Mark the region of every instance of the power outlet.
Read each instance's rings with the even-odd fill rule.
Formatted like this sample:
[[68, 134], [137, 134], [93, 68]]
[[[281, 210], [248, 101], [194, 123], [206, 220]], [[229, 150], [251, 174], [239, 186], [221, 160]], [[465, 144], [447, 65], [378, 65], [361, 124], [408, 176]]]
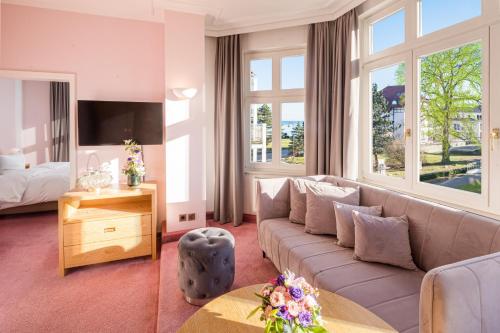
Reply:
[[196, 219], [196, 215], [195, 213], [194, 213], [187, 214], [188, 218], [187, 217], [188, 221], [195, 221]]
[[188, 218], [187, 214], [179, 214], [179, 222], [186, 222], [187, 220], [187, 216]]

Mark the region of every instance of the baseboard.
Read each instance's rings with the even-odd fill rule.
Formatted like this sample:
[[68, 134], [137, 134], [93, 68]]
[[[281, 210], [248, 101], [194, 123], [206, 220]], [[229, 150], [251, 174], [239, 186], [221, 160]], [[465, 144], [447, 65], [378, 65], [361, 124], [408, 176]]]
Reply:
[[[197, 229], [195, 228], [188, 229], [178, 230], [180, 231], [167, 232], [166, 227], [166, 221], [163, 221], [162, 224], [161, 238], [161, 242], [164, 243], [178, 241], [183, 235], [192, 230]], [[244, 214], [243, 217], [243, 222], [248, 223], [256, 223], [256, 215], [252, 214]], [[212, 220], [213, 220], [214, 216], [214, 212], [208, 212], [207, 211], [206, 216], [207, 221]]]
[[[256, 223], [256, 215], [254, 214], [243, 214], [243, 222], [252, 223]], [[207, 212], [206, 215], [206, 219], [209, 220], [213, 220], [214, 218], [214, 212]]]

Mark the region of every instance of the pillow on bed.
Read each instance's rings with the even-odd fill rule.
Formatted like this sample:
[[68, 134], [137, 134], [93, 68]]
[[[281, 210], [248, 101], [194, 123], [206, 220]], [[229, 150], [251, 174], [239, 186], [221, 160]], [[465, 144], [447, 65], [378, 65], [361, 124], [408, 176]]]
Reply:
[[25, 156], [22, 154], [12, 154], [10, 155], [0, 155], [0, 173], [2, 173], [7, 170], [24, 170], [25, 168]]

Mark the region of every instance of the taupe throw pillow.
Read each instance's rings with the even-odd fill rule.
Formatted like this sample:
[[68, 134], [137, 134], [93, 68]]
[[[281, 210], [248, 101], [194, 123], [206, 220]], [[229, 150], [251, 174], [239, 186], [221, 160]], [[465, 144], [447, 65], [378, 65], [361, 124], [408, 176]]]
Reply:
[[337, 202], [355, 205], [359, 205], [359, 188], [328, 186], [319, 183], [317, 184], [306, 184], [306, 204], [307, 208], [305, 220], [305, 231], [312, 234], [336, 234], [336, 224], [335, 211], [333, 206], [333, 202]]
[[333, 186], [337, 183], [323, 182], [318, 182], [314, 180], [305, 178], [297, 178], [295, 179], [290, 179], [290, 200], [291, 208], [289, 216], [289, 220], [294, 223], [305, 224], [306, 208], [306, 184], [322, 184], [328, 186]]
[[412, 259], [409, 235], [409, 226], [407, 216], [382, 218], [353, 211], [353, 216], [355, 228], [355, 236], [354, 259], [371, 262], [383, 263], [401, 267], [406, 269], [413, 270], [417, 269]]
[[336, 225], [338, 244], [339, 246], [353, 248], [355, 244], [355, 230], [353, 216], [352, 212], [357, 211], [366, 214], [376, 216], [382, 216], [382, 206], [371, 206], [373, 207], [356, 206], [334, 202], [334, 207], [336, 219]]

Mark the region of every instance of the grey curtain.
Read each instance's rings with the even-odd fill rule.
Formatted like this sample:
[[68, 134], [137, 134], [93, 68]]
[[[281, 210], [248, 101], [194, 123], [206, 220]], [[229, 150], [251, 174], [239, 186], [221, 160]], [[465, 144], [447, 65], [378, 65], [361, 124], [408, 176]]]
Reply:
[[351, 97], [352, 61], [351, 57], [352, 53], [353, 32], [357, 24], [357, 16], [355, 10], [353, 10], [333, 21], [317, 23], [309, 26], [307, 45], [306, 84], [306, 132], [306, 150], [306, 171], [308, 175], [319, 174], [329, 174], [339, 176], [346, 176], [348, 170], [350, 145], [356, 144], [351, 141], [353, 125], [358, 120], [353, 118], [350, 101]]
[[52, 142], [51, 160], [57, 162], [69, 162], [69, 142], [70, 120], [70, 109], [69, 82], [50, 82], [50, 113]]
[[231, 222], [236, 226], [241, 225], [243, 218], [243, 170], [241, 100], [241, 58], [240, 39], [239, 35], [218, 37], [216, 54], [215, 83], [215, 202], [214, 219], [223, 223]]

